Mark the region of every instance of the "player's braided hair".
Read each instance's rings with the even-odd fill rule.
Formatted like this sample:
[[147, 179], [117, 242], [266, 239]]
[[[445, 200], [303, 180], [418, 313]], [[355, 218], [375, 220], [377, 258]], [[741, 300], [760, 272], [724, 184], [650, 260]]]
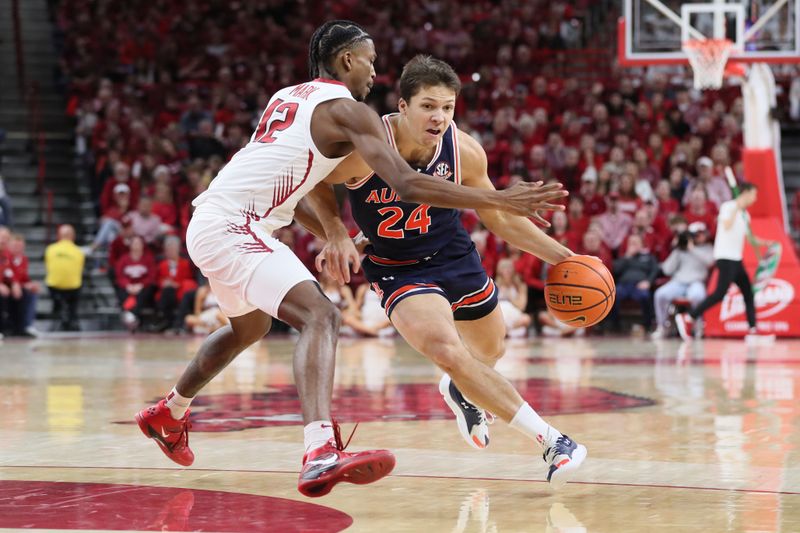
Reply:
[[320, 76], [320, 65], [327, 68], [331, 60], [343, 49], [363, 40], [371, 38], [364, 28], [349, 20], [331, 20], [319, 27], [312, 36], [309, 46], [309, 72], [311, 80]]

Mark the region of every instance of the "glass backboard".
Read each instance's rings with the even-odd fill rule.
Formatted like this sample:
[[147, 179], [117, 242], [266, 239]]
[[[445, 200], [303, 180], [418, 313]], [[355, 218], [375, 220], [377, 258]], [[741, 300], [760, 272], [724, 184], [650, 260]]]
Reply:
[[726, 38], [735, 42], [730, 61], [785, 63], [800, 62], [800, 21], [798, 17], [800, 0], [756, 0], [752, 1], [730, 0], [703, 1], [689, 0], [624, 0], [623, 15], [619, 23], [618, 50], [620, 64], [630, 66], [654, 64], [684, 64], [688, 61], [681, 45], [687, 39]]

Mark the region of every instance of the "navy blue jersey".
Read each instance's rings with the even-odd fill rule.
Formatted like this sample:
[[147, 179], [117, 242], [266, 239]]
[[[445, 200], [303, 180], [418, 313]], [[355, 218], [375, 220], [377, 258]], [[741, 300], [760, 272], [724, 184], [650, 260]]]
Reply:
[[[400, 201], [393, 189], [376, 174], [372, 173], [354, 184], [347, 184], [353, 217], [371, 244], [366, 251], [370, 260], [378, 264], [391, 265], [413, 264], [420, 259], [431, 256], [447, 246], [464, 247], [464, 254], [474, 247], [461, 223], [459, 211], [455, 209], [435, 207]], [[453, 122], [443, 135], [432, 158], [426, 168], [417, 168], [419, 172], [460, 184], [461, 173], [456, 126]], [[396, 149], [395, 141], [388, 114], [382, 117], [390, 144]]]

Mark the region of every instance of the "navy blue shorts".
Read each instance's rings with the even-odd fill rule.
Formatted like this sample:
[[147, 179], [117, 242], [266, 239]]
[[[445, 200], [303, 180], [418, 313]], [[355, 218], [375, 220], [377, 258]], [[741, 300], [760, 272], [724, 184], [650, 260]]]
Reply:
[[493, 281], [484, 270], [479, 255], [470, 241], [468, 246], [457, 246], [443, 249], [432, 256], [417, 260], [400, 261], [367, 255], [362, 264], [365, 275], [372, 288], [380, 296], [382, 305], [389, 318], [396, 304], [410, 296], [428, 293], [440, 294], [449, 301], [455, 320], [475, 320], [490, 314], [497, 305], [497, 291]]

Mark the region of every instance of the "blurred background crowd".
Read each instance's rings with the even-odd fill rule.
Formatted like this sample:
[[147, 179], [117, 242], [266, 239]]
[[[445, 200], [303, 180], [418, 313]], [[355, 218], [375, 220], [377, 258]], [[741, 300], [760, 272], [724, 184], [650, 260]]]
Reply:
[[[550, 234], [575, 252], [599, 256], [614, 273], [618, 288], [617, 309], [604, 329], [613, 332], [629, 326], [636, 331], [663, 334], [669, 306], [675, 298], [703, 299], [719, 205], [731, 196], [722, 171], [729, 165], [740, 180], [743, 110], [739, 87], [702, 93], [690, 89], [690, 78], [684, 68], [615, 69], [600, 82], [561, 76], [544, 57], [565, 56], [586, 45], [581, 28], [596, 0], [462, 3], [455, 0], [384, 2], [373, 8], [355, 0], [340, 2], [260, 0], [235, 2], [213, 0], [104, 2], [92, 0], [54, 1], [60, 54], [59, 82], [67, 98], [67, 113], [74, 118], [78, 154], [90, 184], [99, 222], [92, 242], [78, 243], [87, 268], [108, 273], [116, 287], [122, 320], [129, 328], [171, 332], [212, 330], [225, 323], [212, 294], [186, 256], [183, 243], [193, 198], [202, 191], [237, 150], [246, 144], [273, 91], [307, 79], [307, 42], [323, 18], [351, 18], [363, 24], [373, 36], [378, 54], [376, 83], [368, 102], [378, 113], [394, 112], [399, 97], [396, 85], [403, 63], [418, 53], [429, 53], [454, 65], [464, 85], [456, 106], [457, 125], [480, 141], [487, 153], [491, 178], [498, 189], [520, 181], [559, 181], [570, 191], [566, 211], [552, 214]], [[504, 243], [485, 230], [473, 212], [462, 215], [490, 275], [496, 276], [510, 333], [576, 334], [547, 315], [541, 298], [548, 265]], [[389, 335], [392, 329], [362, 278], [356, 277], [350, 287], [340, 288], [329, 279], [321, 280], [326, 294], [341, 306], [352, 334]], [[31, 334], [31, 301], [40, 288], [15, 270], [5, 267], [0, 296], [19, 321], [4, 328]], [[295, 224], [277, 233], [311, 269], [321, 242]], [[0, 261], [18, 264], [24, 256], [24, 238], [0, 231]], [[77, 327], [69, 297], [60, 299], [61, 328]], [[783, 96], [800, 102], [800, 83], [784, 87]], [[343, 196], [342, 216], [354, 234], [357, 230]], [[58, 240], [75, 243], [75, 236], [66, 229]], [[63, 290], [63, 280], [50, 280], [50, 290]]]

